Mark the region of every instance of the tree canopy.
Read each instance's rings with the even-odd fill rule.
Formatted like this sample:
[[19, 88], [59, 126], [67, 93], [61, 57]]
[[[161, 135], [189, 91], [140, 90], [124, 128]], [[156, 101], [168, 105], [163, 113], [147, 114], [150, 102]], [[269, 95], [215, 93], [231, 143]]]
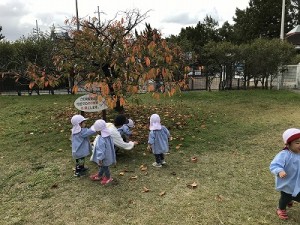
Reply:
[[[170, 43], [163, 39], [159, 31], [146, 24], [146, 28], [141, 33], [137, 32], [135, 28], [147, 17], [147, 13], [141, 14], [139, 10], [134, 10], [123, 13], [121, 20], [111, 20], [99, 23], [98, 19], [93, 17], [91, 21], [84, 20], [80, 20], [80, 30], [74, 29], [68, 30], [69, 37], [55, 41], [57, 45], [54, 57], [54, 63], [59, 72], [74, 79], [74, 86], [73, 91], [76, 92], [79, 86], [83, 87], [86, 91], [99, 95], [99, 98], [105, 98], [110, 106], [114, 107], [118, 101], [124, 105], [126, 95], [138, 92], [139, 88], [147, 81], [151, 79], [156, 80], [163, 84], [157, 92], [163, 92], [172, 95], [180, 88], [184, 85], [183, 79], [184, 75], [179, 69], [183, 67], [184, 61], [184, 55], [181, 50], [177, 45]], [[72, 27], [77, 21], [74, 17], [73, 20], [67, 20], [66, 23]]]
[[[244, 10], [236, 9], [235, 17], [233, 19], [235, 23], [234, 26], [235, 38], [236, 36], [239, 43], [244, 43], [248, 42], [257, 38], [279, 38], [281, 29], [282, 5], [282, 1], [264, 0], [249, 0], [249, 6]], [[291, 30], [295, 26], [299, 24], [299, 0], [286, 0], [285, 11], [284, 29], [285, 33]]]

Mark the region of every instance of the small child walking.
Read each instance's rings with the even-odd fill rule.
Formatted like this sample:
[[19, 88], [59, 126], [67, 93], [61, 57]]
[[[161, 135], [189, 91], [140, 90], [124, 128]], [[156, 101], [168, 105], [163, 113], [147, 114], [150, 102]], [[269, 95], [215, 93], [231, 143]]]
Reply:
[[286, 211], [286, 207], [292, 207], [294, 201], [300, 202], [300, 139], [300, 129], [291, 128], [284, 131], [283, 136], [283, 140], [286, 147], [278, 153], [272, 161], [270, 165], [270, 170], [275, 176], [275, 186], [277, 191], [280, 191], [280, 195], [279, 204], [276, 212], [279, 218], [283, 220], [287, 220], [288, 216]]
[[89, 138], [89, 136], [96, 134], [93, 130], [86, 128], [86, 120], [88, 120], [81, 115], [75, 115], [71, 118], [72, 130], [71, 129], [72, 135], [71, 139], [72, 143], [72, 155], [76, 162], [74, 176], [79, 177], [85, 174], [85, 172], [89, 169], [86, 167], [84, 167], [85, 161], [85, 157], [89, 155], [91, 150], [91, 146]]
[[131, 128], [134, 128], [134, 123], [132, 119], [128, 119], [128, 122], [127, 123], [122, 125], [118, 130], [120, 132], [121, 136], [125, 142], [129, 142], [130, 137], [132, 134]]
[[99, 172], [96, 174], [90, 176], [90, 179], [94, 181], [101, 181], [101, 184], [105, 185], [113, 181], [113, 179], [111, 176], [109, 166], [116, 163], [116, 155], [114, 147], [113, 138], [112, 140], [111, 134], [109, 130], [106, 126], [106, 122], [105, 121], [100, 119], [95, 122], [91, 129], [102, 134], [98, 138], [95, 144], [94, 148], [94, 152], [93, 156], [91, 160], [98, 164], [99, 168]]
[[155, 157], [155, 161], [152, 165], [155, 167], [162, 167], [162, 165], [166, 164], [165, 157], [164, 159], [164, 154], [168, 152], [169, 150], [169, 143], [168, 141], [170, 137], [170, 133], [168, 129], [165, 126], [161, 125], [161, 123], [160, 118], [158, 114], [152, 114], [150, 118], [150, 125], [149, 129], [150, 129], [148, 140], [148, 145], [147, 149], [153, 153]]

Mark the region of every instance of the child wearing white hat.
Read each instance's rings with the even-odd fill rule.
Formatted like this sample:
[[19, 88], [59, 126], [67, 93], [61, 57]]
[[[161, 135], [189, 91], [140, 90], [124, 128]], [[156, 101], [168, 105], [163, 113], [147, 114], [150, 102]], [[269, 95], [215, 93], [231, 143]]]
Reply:
[[99, 168], [99, 172], [96, 174], [90, 176], [90, 179], [94, 181], [101, 181], [101, 184], [105, 185], [113, 181], [113, 179], [111, 176], [109, 166], [116, 163], [116, 157], [113, 140], [111, 136], [111, 134], [110, 130], [106, 127], [106, 123], [105, 121], [100, 119], [100, 120], [95, 121], [94, 125], [90, 128], [93, 130], [102, 134], [98, 137], [94, 147], [94, 152], [92, 157], [91, 160], [98, 164]]
[[72, 138], [71, 136], [72, 144], [72, 155], [76, 162], [75, 171], [74, 176], [78, 177], [85, 174], [84, 173], [89, 169], [86, 167], [84, 167], [85, 161], [85, 157], [89, 155], [90, 154], [91, 146], [89, 138], [90, 136], [95, 134], [96, 132], [92, 130], [85, 127], [87, 118], [85, 118], [81, 115], [74, 115], [71, 119], [72, 126], [73, 126], [71, 131], [72, 133]]
[[120, 127], [118, 129], [119, 132], [125, 142], [129, 142], [130, 137], [132, 134], [131, 128], [134, 128], [134, 123], [132, 119], [128, 119], [125, 124], [124, 124]]
[[285, 148], [277, 154], [270, 164], [270, 170], [275, 176], [275, 182], [276, 190], [280, 191], [281, 195], [279, 200], [279, 204], [276, 212], [279, 218], [283, 220], [287, 220], [288, 216], [286, 210], [286, 206], [291, 207], [294, 201], [300, 202], [300, 129], [292, 128], [286, 130], [283, 134], [283, 139], [285, 146]]
[[167, 163], [164, 159], [164, 154], [168, 152], [169, 150], [169, 145], [168, 140], [170, 137], [170, 133], [168, 129], [165, 126], [161, 125], [160, 118], [158, 114], [152, 114], [150, 118], [150, 125], [149, 129], [150, 129], [148, 140], [148, 147], [147, 147], [150, 152], [151, 150], [155, 157], [155, 161], [152, 165], [155, 167], [163, 167], [161, 166]]

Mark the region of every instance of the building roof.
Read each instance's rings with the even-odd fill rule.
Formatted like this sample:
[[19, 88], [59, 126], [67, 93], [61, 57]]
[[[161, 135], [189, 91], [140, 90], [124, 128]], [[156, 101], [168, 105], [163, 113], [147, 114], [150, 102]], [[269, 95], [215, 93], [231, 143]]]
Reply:
[[286, 32], [286, 37], [285, 37], [287, 41], [296, 46], [300, 45], [300, 25], [297, 25], [297, 26], [292, 29], [292, 30], [287, 33]]
[[295, 27], [286, 34], [287, 36], [295, 34], [300, 33], [300, 25], [298, 25]]

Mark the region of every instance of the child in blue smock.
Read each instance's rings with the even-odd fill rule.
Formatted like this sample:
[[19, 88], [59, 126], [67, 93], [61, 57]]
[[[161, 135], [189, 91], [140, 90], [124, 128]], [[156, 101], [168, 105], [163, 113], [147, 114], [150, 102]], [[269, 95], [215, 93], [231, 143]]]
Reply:
[[125, 142], [129, 142], [130, 137], [132, 134], [131, 128], [134, 128], [134, 123], [132, 119], [128, 119], [126, 122], [128, 123], [122, 125], [122, 126], [118, 128], [118, 130], [121, 136]]
[[285, 144], [285, 148], [278, 153], [272, 161], [270, 165], [270, 170], [275, 176], [275, 182], [276, 190], [280, 192], [281, 195], [279, 200], [279, 204], [276, 212], [279, 218], [285, 220], [289, 218], [286, 211], [286, 206], [291, 207], [294, 201], [300, 202], [300, 129], [291, 128], [286, 130], [283, 134], [283, 140]]
[[89, 155], [91, 150], [91, 146], [89, 138], [90, 136], [95, 134], [95, 131], [92, 130], [85, 127], [87, 123], [85, 123], [87, 119], [85, 118], [81, 115], [75, 115], [71, 118], [72, 128], [72, 138], [71, 136], [72, 144], [72, 155], [76, 162], [74, 176], [78, 177], [82, 175], [86, 172], [88, 168], [84, 167], [85, 161], [85, 157]]
[[100, 180], [101, 184], [105, 185], [113, 181], [113, 179], [111, 176], [109, 166], [116, 163], [116, 157], [113, 140], [111, 136], [110, 130], [106, 127], [106, 123], [105, 121], [100, 119], [95, 122], [91, 129], [101, 133], [102, 134], [98, 137], [94, 147], [94, 152], [93, 156], [91, 160], [98, 164], [99, 168], [99, 172], [95, 175], [91, 175], [90, 178], [95, 181]]
[[158, 114], [152, 114], [150, 118], [150, 125], [149, 129], [150, 129], [148, 140], [148, 147], [147, 147], [150, 152], [151, 150], [155, 157], [155, 161], [152, 165], [155, 167], [162, 167], [162, 165], [166, 164], [166, 162], [163, 155], [169, 151], [169, 145], [168, 141], [170, 136], [170, 133], [168, 129], [160, 123], [160, 118]]

